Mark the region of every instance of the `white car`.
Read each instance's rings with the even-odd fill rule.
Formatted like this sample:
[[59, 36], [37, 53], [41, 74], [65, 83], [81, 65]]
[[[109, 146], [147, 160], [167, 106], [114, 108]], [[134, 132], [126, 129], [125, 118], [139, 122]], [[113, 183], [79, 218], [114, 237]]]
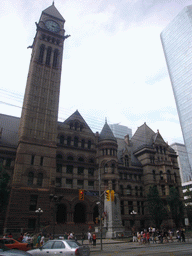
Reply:
[[38, 249], [30, 250], [27, 252], [33, 256], [38, 255], [36, 256], [41, 256], [46, 255], [53, 256], [58, 255], [62, 256], [74, 255], [85, 256], [89, 256], [90, 254], [90, 250], [89, 246], [80, 244], [74, 240], [58, 240], [54, 239], [56, 240], [50, 240], [46, 242], [43, 246]]

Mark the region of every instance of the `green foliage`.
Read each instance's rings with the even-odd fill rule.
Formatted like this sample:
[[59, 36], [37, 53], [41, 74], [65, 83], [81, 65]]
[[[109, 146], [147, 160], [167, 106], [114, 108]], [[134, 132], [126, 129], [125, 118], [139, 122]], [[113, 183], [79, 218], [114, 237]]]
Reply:
[[189, 221], [190, 225], [192, 222], [192, 192], [188, 187], [185, 193], [184, 191], [185, 202], [184, 200], [185, 204], [185, 208], [187, 212], [187, 214]]
[[8, 185], [10, 178], [10, 177], [7, 173], [3, 168], [1, 164], [0, 167], [0, 211], [7, 205], [9, 196], [9, 192]]
[[149, 192], [147, 195], [147, 206], [149, 213], [151, 216], [152, 220], [153, 220], [156, 227], [157, 228], [159, 229], [163, 220], [167, 217], [167, 212], [163, 202], [159, 194], [158, 190], [156, 186], [152, 186], [154, 187], [150, 187]]
[[175, 223], [176, 227], [179, 228], [184, 216], [184, 207], [183, 203], [180, 198], [178, 190], [174, 187], [173, 187], [171, 188], [170, 189], [170, 194], [168, 198], [167, 199], [168, 205], [169, 205], [172, 218]]

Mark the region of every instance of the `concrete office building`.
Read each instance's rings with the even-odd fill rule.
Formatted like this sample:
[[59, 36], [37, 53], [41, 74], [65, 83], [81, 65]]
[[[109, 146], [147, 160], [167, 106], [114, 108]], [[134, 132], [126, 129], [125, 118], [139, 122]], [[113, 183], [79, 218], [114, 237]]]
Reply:
[[171, 81], [176, 104], [179, 117], [185, 145], [189, 160], [190, 165], [192, 168], [192, 85], [192, 32], [192, 5], [184, 8], [170, 23], [161, 33], [161, 38], [166, 60]]

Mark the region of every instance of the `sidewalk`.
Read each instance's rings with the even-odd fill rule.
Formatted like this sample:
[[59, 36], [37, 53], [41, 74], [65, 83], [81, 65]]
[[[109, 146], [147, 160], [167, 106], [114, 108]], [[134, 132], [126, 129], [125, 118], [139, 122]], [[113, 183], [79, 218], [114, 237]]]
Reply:
[[[130, 249], [133, 248], [145, 248], [149, 246], [151, 247], [162, 246], [167, 246], [170, 244], [174, 245], [184, 242], [179, 242], [175, 239], [174, 238], [174, 242], [164, 243], [155, 243], [151, 242], [148, 244], [140, 244], [137, 242], [128, 242], [126, 238], [124, 240], [112, 239], [102, 239], [102, 248], [104, 251], [112, 245], [117, 244], [122, 244], [122, 243], [127, 245]], [[101, 250], [101, 248], [100, 239], [97, 239], [96, 247], [90, 246], [90, 251], [93, 252], [97, 252]], [[186, 244], [191, 244], [192, 242], [192, 238], [186, 238]], [[88, 240], [85, 240], [84, 243], [84, 245], [89, 245]]]

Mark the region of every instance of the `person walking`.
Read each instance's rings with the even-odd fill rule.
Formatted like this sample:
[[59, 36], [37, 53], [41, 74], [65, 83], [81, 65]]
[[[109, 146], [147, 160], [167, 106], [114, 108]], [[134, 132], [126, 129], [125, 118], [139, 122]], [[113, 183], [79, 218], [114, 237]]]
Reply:
[[93, 243], [93, 247], [96, 246], [96, 235], [97, 234], [93, 233], [92, 238]]
[[82, 242], [82, 246], [85, 239], [85, 235], [83, 231], [81, 237]]
[[92, 243], [92, 236], [90, 230], [88, 233], [88, 237], [89, 245], [93, 244]]

